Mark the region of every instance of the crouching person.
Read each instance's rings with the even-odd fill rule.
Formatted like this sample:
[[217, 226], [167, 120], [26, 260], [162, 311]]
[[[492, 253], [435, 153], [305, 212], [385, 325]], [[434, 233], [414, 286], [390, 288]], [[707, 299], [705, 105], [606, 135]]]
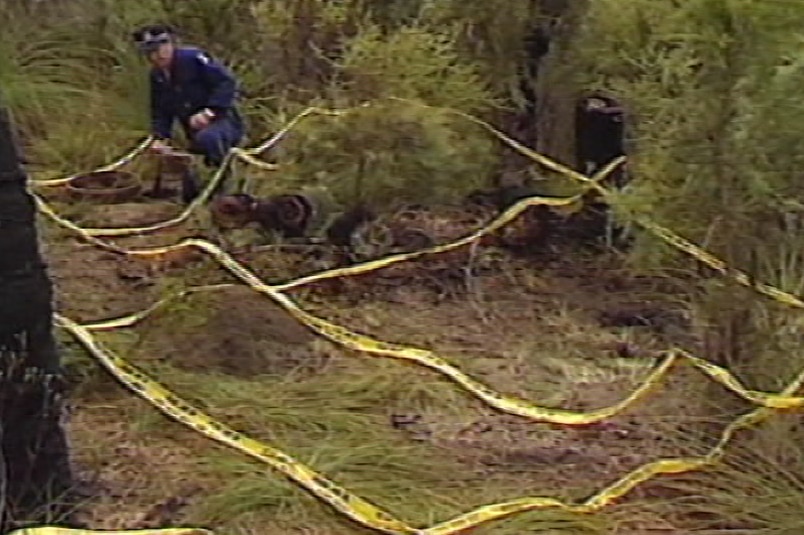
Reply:
[[[173, 28], [167, 25], [147, 25], [133, 32], [133, 38], [139, 49], [148, 59], [151, 65], [150, 74], [150, 100], [151, 132], [156, 139], [150, 149], [158, 153], [169, 151], [174, 123], [178, 121], [190, 143], [189, 151], [203, 156], [204, 164], [210, 167], [219, 167], [231, 148], [239, 145], [245, 134], [245, 124], [236, 105], [238, 96], [238, 82], [232, 72], [202, 49], [179, 45]], [[187, 204], [198, 195], [201, 185], [194, 171], [190, 170], [183, 182], [183, 200]], [[224, 185], [222, 180], [217, 191]]]

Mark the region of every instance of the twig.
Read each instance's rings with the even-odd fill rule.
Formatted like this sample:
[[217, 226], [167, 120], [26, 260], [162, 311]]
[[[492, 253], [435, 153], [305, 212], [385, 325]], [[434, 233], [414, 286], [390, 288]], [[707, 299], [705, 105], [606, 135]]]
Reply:
[[490, 324], [490, 319], [488, 313], [486, 313], [480, 304], [480, 299], [473, 296], [482, 294], [482, 290], [475, 284], [475, 280], [473, 276], [473, 266], [480, 241], [474, 241], [469, 247], [469, 257], [466, 265], [463, 269], [465, 276], [465, 283], [467, 290], [470, 303], [472, 307], [478, 314], [483, 324]]

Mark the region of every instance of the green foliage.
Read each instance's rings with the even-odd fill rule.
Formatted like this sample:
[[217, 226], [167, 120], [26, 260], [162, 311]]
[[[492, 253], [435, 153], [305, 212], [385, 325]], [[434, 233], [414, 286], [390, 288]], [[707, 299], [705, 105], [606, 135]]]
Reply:
[[[801, 105], [796, 90], [804, 81], [801, 57], [804, 47], [798, 30], [804, 22], [804, 7], [798, 4], [771, 2], [748, 0], [633, 1], [600, 0], [590, 3], [563, 74], [585, 90], [604, 90], [619, 97], [631, 111], [629, 126], [633, 154], [628, 165], [636, 181], [623, 198], [622, 215], [632, 211], [648, 217], [707, 247], [731, 265], [794, 293], [802, 289], [801, 263], [804, 244], [800, 231], [802, 191], [799, 184], [804, 126], [799, 119]], [[736, 289], [732, 283], [715, 279], [702, 285], [704, 291], [693, 305], [709, 358], [717, 359], [737, 371], [752, 388], [778, 390], [781, 378], [797, 372], [804, 363], [797, 348], [802, 331], [801, 320], [786, 307], [772, 304], [748, 290]], [[728, 466], [712, 475], [692, 476], [682, 491], [696, 493], [702, 497], [673, 505], [673, 510], [711, 519], [702, 529], [724, 526], [747, 529], [746, 533], [794, 533], [801, 530], [796, 515], [801, 499], [800, 483], [781, 470], [791, 452], [800, 457], [801, 432], [789, 426], [776, 432], [774, 440], [791, 444], [787, 453], [769, 452], [764, 459]], [[642, 264], [666, 262], [675, 251], [649, 236], [642, 236], [634, 255]]]
[[493, 102], [492, 97], [484, 86], [484, 82], [478, 74], [479, 68], [477, 64], [461, 60], [454, 43], [454, 37], [448, 33], [431, 31], [418, 27], [403, 28], [387, 37], [377, 27], [366, 27], [359, 36], [350, 41], [348, 48], [339, 64], [348, 94], [352, 99], [369, 100], [386, 97], [417, 98], [431, 105], [452, 107], [469, 112], [486, 110]]
[[[303, 123], [289, 136], [284, 153], [285, 167], [282, 173], [282, 187], [318, 186], [327, 188], [340, 206], [351, 205], [358, 200], [379, 208], [392, 208], [403, 203], [455, 202], [472, 190], [485, 185], [496, 161], [497, 146], [479, 128], [445, 111], [407, 102], [390, 101], [355, 109], [340, 117], [314, 117]], [[269, 183], [256, 189], [261, 192], [277, 186]]]
[[[633, 157], [628, 165], [636, 181], [621, 207], [647, 216], [708, 248], [732, 265], [768, 281], [793, 290], [800, 287], [802, 278], [789, 268], [801, 262], [804, 243], [796, 229], [801, 197], [799, 172], [804, 126], [795, 119], [801, 107], [793, 88], [803, 82], [799, 58], [804, 47], [797, 30], [804, 21], [804, 8], [793, 4], [780, 18], [778, 4], [746, 0], [695, 0], [681, 4], [669, 0], [623, 3], [610, 0], [592, 2], [573, 47], [571, 60], [566, 66], [567, 74], [588, 90], [602, 89], [618, 96], [633, 111], [630, 123]], [[747, 346], [735, 336], [735, 325], [728, 326], [730, 343], [748, 353], [774, 351], [774, 332], [758, 331], [730, 313], [723, 314], [725, 293], [712, 291], [702, 307], [704, 321], [710, 325], [741, 322], [739, 330], [758, 344]], [[657, 247], [655, 238], [644, 238], [635, 252], [643, 259], [666, 261], [671, 248]], [[747, 301], [755, 322], [768, 313], [760, 301]], [[616, 9], [618, 17], [607, 15]]]
[[358, 0], [356, 3], [368, 13], [372, 21], [379, 25], [386, 31], [393, 31], [412, 23], [420, 18], [420, 12], [426, 0]]
[[23, 29], [13, 25], [11, 14], [3, 13], [4, 38], [0, 43], [0, 88], [3, 98], [14, 114], [14, 122], [26, 139], [44, 135], [59, 111], [70, 109], [78, 99], [87, 99], [92, 94], [83, 83], [91, 79], [91, 71], [86, 64], [86, 60], [91, 57], [91, 50], [77, 42], [53, 39], [44, 31], [38, 28]]
[[[779, 199], [794, 193], [803, 127], [785, 120], [799, 106], [788, 84], [800, 83], [801, 71], [788, 61], [803, 45], [793, 31], [804, 19], [804, 9], [792, 9], [787, 17], [779, 17], [776, 9], [755, 1], [699, 0], [678, 5], [672, 1], [622, 3], [605, 0], [591, 6], [575, 48], [575, 61], [569, 67], [587, 89], [606, 89], [622, 98], [635, 113], [631, 124], [635, 153], [630, 166], [637, 180], [638, 209], [698, 240], [711, 231], [709, 245], [732, 260], [745, 261], [746, 242], [767, 241], [768, 233], [779, 236], [780, 230], [769, 214], [777, 210]], [[750, 220], [759, 223], [755, 230], [744, 224]], [[619, 17], [604, 16], [617, 7]], [[710, 227], [719, 219], [716, 230]]]
[[[243, 107], [251, 128], [248, 142], [256, 142], [303, 106], [312, 103], [343, 106], [388, 96], [423, 100], [427, 104], [448, 106], [471, 112], [482, 112], [497, 106], [481, 73], [482, 64], [461, 56], [453, 29], [415, 23], [418, 12], [411, 4], [382, 5], [372, 2], [331, 2], [322, 0], [255, 2], [236, 0], [196, 0], [178, 3], [159, 0], [122, 5], [108, 0], [85, 0], [43, 10], [33, 21], [22, 7], [4, 12], [6, 26], [12, 28], [1, 46], [8, 48], [0, 65], [0, 81], [16, 114], [33, 158], [48, 170], [65, 172], [94, 167], [116, 156], [147, 130], [147, 65], [130, 44], [130, 31], [144, 23], [164, 20], [177, 26], [184, 41], [204, 46], [223, 59], [239, 75], [248, 97]], [[408, 168], [381, 164], [376, 170], [389, 176], [410, 173], [411, 168], [443, 175], [445, 179], [466, 183], [466, 174], [487, 173], [491, 151], [472, 139], [467, 145], [468, 158], [444, 144], [462, 131], [435, 117], [423, 132], [412, 132], [429, 149], [417, 149], [421, 157]], [[371, 128], [384, 128], [385, 138], [392, 138], [397, 123], [392, 115], [387, 120], [369, 119]], [[375, 152], [394, 148], [394, 142], [378, 141]], [[339, 153], [331, 163], [320, 159], [316, 164], [325, 167], [341, 165]], [[403, 155], [381, 154], [371, 159], [398, 161]], [[402, 177], [392, 189], [395, 194], [412, 182]], [[409, 112], [403, 112], [399, 124], [417, 119]], [[414, 25], [399, 24], [398, 15]], [[72, 25], [58, 24], [67, 17]], [[434, 169], [445, 163], [451, 169]], [[472, 175], [472, 181], [488, 178]]]
[[529, 61], [525, 48], [526, 39], [545, 18], [542, 7], [544, 0], [527, 0], [512, 2], [505, 0], [487, 0], [483, 2], [468, 2], [460, 0], [423, 0], [421, 20], [432, 27], [440, 29], [449, 28], [456, 32], [461, 53], [479, 64], [482, 78], [486, 80], [494, 95], [504, 99], [507, 104], [524, 105], [522, 89], [523, 76], [526, 71], [525, 65]]
[[334, 62], [342, 52], [346, 41], [358, 33], [358, 29], [364, 18], [361, 11], [352, 9], [342, 2], [331, 2], [324, 0], [281, 0], [257, 2], [251, 9], [261, 42], [257, 48], [260, 52], [259, 63], [261, 71], [266, 78], [264, 97], [304, 102], [327, 96], [327, 89], [335, 75]]

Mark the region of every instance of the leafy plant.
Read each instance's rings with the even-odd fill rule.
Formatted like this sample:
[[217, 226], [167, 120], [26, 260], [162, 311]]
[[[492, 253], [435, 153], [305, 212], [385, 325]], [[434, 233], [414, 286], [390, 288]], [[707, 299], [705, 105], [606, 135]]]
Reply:
[[[355, 109], [340, 117], [316, 117], [302, 124], [288, 139], [284, 154], [285, 164], [281, 188], [325, 187], [340, 206], [350, 206], [359, 200], [380, 209], [392, 209], [403, 204], [454, 203], [473, 190], [486, 185], [497, 159], [496, 146], [480, 129], [444, 111], [412, 103], [389, 101]], [[274, 189], [281, 185], [273, 184], [264, 187]]]

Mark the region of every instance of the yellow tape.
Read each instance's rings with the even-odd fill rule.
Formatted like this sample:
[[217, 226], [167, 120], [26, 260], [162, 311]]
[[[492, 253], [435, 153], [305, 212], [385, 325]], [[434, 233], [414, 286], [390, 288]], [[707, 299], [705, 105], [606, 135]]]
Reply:
[[[432, 351], [379, 341], [351, 331], [305, 312], [292, 300], [275, 287], [265, 284], [254, 274], [215, 245], [200, 239], [185, 239], [179, 245], [143, 250], [123, 250], [109, 245], [96, 238], [89, 237], [90, 240], [116, 252], [130, 255], [155, 256], [185, 247], [193, 247], [205, 252], [215, 259], [219, 264], [256, 291], [266, 294], [277, 302], [308, 327], [329, 339], [348, 348], [369, 353], [413, 361], [439, 372], [454, 381], [489, 405], [501, 411], [533, 419], [573, 425], [581, 425], [596, 422], [616, 414], [648, 392], [657, 384], [674, 362], [674, 357], [670, 357], [655, 370], [647, 381], [627, 398], [618, 404], [588, 413], [580, 413], [558, 409], [549, 409], [536, 406], [524, 400], [501, 394], [466, 374]], [[134, 323], [165, 303], [159, 302], [141, 313], [101, 323], [99, 328], [112, 328]], [[42, 200], [42, 212], [74, 231], [81, 232], [78, 227], [57, 217]], [[384, 262], [380, 260], [345, 269], [355, 273], [354, 267], [361, 267], [363, 271], [371, 271]], [[536, 202], [533, 198], [517, 204], [526, 207]], [[339, 270], [330, 270], [328, 277], [339, 276]], [[424, 254], [420, 252], [400, 256], [410, 258]], [[545, 199], [550, 202], [559, 202], [554, 199]]]
[[[410, 360], [439, 371], [498, 409], [540, 420], [573, 425], [593, 422], [616, 413], [645, 392], [665, 374], [680, 356], [713, 379], [748, 400], [761, 405], [726, 428], [717, 446], [702, 458], [661, 459], [636, 469], [581, 504], [568, 504], [552, 498], [532, 497], [486, 506], [425, 530], [416, 530], [360, 498], [349, 493], [281, 452], [232, 431], [191, 407], [120, 358], [107, 355], [96, 346], [87, 329], [60, 316], [56, 319], [74, 334], [120, 379], [167, 414], [218, 441], [234, 447], [274, 467], [341, 512], [368, 527], [388, 533], [423, 533], [435, 535], [451, 535], [490, 521], [532, 509], [554, 507], [577, 513], [590, 513], [605, 507], [643, 482], [659, 475], [685, 472], [702, 468], [719, 460], [727, 443], [739, 429], [758, 423], [777, 410], [800, 409], [804, 403], [804, 398], [793, 396], [804, 381], [804, 371], [781, 394], [770, 394], [745, 389], [727, 370], [682, 352], [670, 353], [638, 390], [615, 407], [584, 413], [542, 408], [496, 392], [469, 377], [430, 351], [377, 341], [311, 315], [303, 310], [275, 287], [265, 284], [218, 248], [206, 241], [191, 239], [171, 247], [140, 251], [126, 251], [96, 239], [91, 241], [106, 248], [112, 247], [127, 254], [151, 256], [190, 246], [203, 250], [252, 288], [273, 298], [307, 326], [336, 342], [361, 351]], [[554, 170], [588, 184], [606, 197], [611, 193], [594, 181], [526, 148], [480, 120], [461, 114], [486, 127], [513, 147]], [[386, 258], [360, 265], [329, 272], [332, 277], [369, 271], [389, 264]], [[725, 270], [725, 264], [686, 241], [693, 255], [717, 269]], [[549, 204], [543, 199], [525, 199], [497, 219], [510, 221], [509, 213], [534, 204]], [[684, 245], [683, 239], [654, 224], [653, 231], [665, 231], [664, 238], [677, 246]], [[772, 294], [798, 306], [799, 299], [774, 288]], [[294, 281], [285, 284], [285, 289], [321, 279], [318, 273], [319, 278]], [[459, 246], [454, 243], [428, 250], [431, 254]], [[396, 255], [400, 260], [414, 258], [427, 252]], [[93, 235], [70, 223], [71, 227], [89, 239]], [[50, 209], [50, 216], [60, 220]], [[466, 237], [464, 244], [475, 238]], [[483, 228], [472, 236], [485, 232]]]
[[[255, 147], [250, 149], [233, 148], [232, 153], [250, 163], [264, 169], [275, 170], [279, 166], [258, 160], [254, 156], [263, 152], [275, 144], [302, 119], [313, 114], [337, 116], [343, 114], [343, 110], [330, 110], [314, 107], [309, 107], [301, 112], [284, 127], [275, 134]], [[65, 177], [50, 179], [37, 179], [28, 181], [34, 186], [53, 187], [65, 185], [79, 176], [91, 173], [116, 170], [126, 165], [144, 153], [151, 145], [155, 139], [151, 134], [127, 153], [117, 160], [88, 172], [78, 173]]]
[[766, 283], [756, 281], [746, 273], [734, 268], [729, 267], [726, 263], [698, 246], [667, 229], [645, 218], [639, 217], [635, 221], [652, 232], [667, 243], [686, 253], [745, 287], [750, 288], [780, 303], [796, 308], [804, 308], [804, 301], [798, 297]]
[[25, 528], [13, 531], [7, 535], [212, 535], [213, 531], [197, 528], [175, 528], [153, 529], [121, 530], [100, 530], [74, 529], [58, 527], [45, 526], [37, 527]]
[[265, 170], [274, 171], [280, 168], [277, 164], [272, 164], [258, 159], [245, 150], [237, 148], [233, 149], [234, 154], [245, 162]]
[[152, 232], [172, 227], [180, 224], [188, 219], [193, 212], [206, 203], [219, 183], [223, 180], [225, 173], [232, 161], [233, 154], [231, 151], [226, 157], [209, 182], [202, 191], [180, 214], [173, 218], [160, 222], [148, 225], [137, 227], [109, 228], [86, 228], [82, 229], [83, 233], [88, 236], [112, 236], [121, 237]]
[[[625, 495], [639, 485], [659, 475], [682, 473], [700, 469], [717, 462], [722, 458], [726, 446], [738, 430], [759, 423], [774, 413], [774, 409], [760, 407], [737, 419], [725, 429], [715, 447], [702, 457], [662, 459], [648, 463], [630, 472], [583, 502], [576, 504], [568, 503], [549, 497], [527, 497], [501, 503], [484, 506], [455, 518], [425, 529], [415, 529], [367, 501], [355, 495], [281, 451], [232, 430], [186, 402], [123, 359], [102, 349], [86, 328], [60, 315], [56, 315], [56, 321], [69, 332], [120, 381], [136, 394], [148, 401], [166, 415], [216, 441], [243, 452], [277, 470], [309, 492], [349, 518], [369, 528], [385, 533], [412, 533], [430, 535], [453, 535], [489, 522], [535, 509], [558, 508], [572, 513], [587, 514], [599, 511]], [[791, 398], [804, 382], [804, 370], [778, 397]], [[38, 535], [62, 535], [62, 533], [46, 532]]]
[[342, 116], [352, 109], [356, 109], [364, 106], [356, 106], [358, 107], [342, 110], [332, 109], [328, 109], [317, 107], [309, 107], [298, 114], [273, 136], [251, 149], [246, 149], [245, 152], [253, 156], [263, 152], [277, 143], [293, 128], [301, 121], [308, 116], [316, 114], [317, 115]]
[[239, 450], [265, 463], [302, 486], [339, 511], [370, 528], [387, 533], [414, 533], [415, 531], [372, 504], [352, 494], [326, 478], [277, 449], [250, 438], [218, 422], [179, 397], [123, 359], [104, 350], [87, 329], [63, 316], [55, 314], [56, 322], [69, 332], [124, 385], [159, 409], [165, 414], [218, 442]]
[[[153, 136], [148, 136], [137, 146], [116, 161], [98, 168], [90, 173], [97, 172], [112, 171], [120, 168], [129, 163], [139, 156], [150, 146], [154, 139]], [[34, 186], [53, 187], [65, 185], [73, 180], [77, 177], [88, 173], [79, 173], [67, 177], [51, 179], [30, 180], [29, 183]]]
[[[678, 235], [672, 231], [653, 222], [649, 219], [641, 216], [635, 218], [635, 222], [642, 226], [667, 243], [688, 254], [722, 274], [729, 277], [738, 283], [754, 290], [781, 303], [797, 308], [804, 308], [804, 300], [790, 293], [765, 283], [758, 282], [743, 271], [728, 267], [727, 263], [700, 247]], [[549, 169], [594, 189], [607, 199], [611, 199], [613, 194], [597, 181], [540, 154], [506, 135], [488, 123], [465, 113], [453, 110], [453, 112], [483, 127], [516, 151], [528, 157]], [[625, 161], [625, 157], [620, 157], [610, 162], [609, 166], [616, 166]]]
[[188, 288], [170, 295], [167, 297], [159, 300], [147, 308], [135, 313], [108, 320], [82, 324], [82, 326], [89, 331], [99, 331], [110, 330], [134, 326], [161, 308], [172, 302], [186, 297], [193, 294], [230, 288], [237, 285], [230, 283], [221, 283], [223, 284], [197, 286]]
[[241, 149], [236, 147], [231, 150], [234, 154], [246, 162], [260, 168], [273, 171], [279, 169], [278, 165], [262, 161], [255, 157], [268, 149], [280, 141], [291, 130], [300, 122], [305, 118], [311, 115], [318, 115], [341, 116], [350, 110], [334, 110], [315, 107], [309, 107], [298, 114], [274, 135], [251, 149]]
[[[191, 202], [178, 216], [163, 221], [139, 227], [103, 228], [86, 228], [82, 229], [88, 236], [112, 236], [121, 237], [152, 232], [176, 226], [187, 220], [190, 216], [194, 212], [208, 200], [219, 183], [223, 180], [225, 173], [235, 156], [250, 164], [266, 170], [278, 170], [278, 165], [261, 161], [255, 157], [275, 144], [281, 139], [304, 118], [314, 114], [335, 116], [342, 115], [346, 111], [336, 110], [330, 110], [314, 107], [309, 107], [300, 113], [274, 135], [253, 148], [249, 149], [232, 148], [209, 182], [198, 197]], [[118, 169], [143, 153], [153, 141], [153, 137], [149, 137], [123, 157], [115, 162], [97, 169], [94, 172]], [[63, 185], [73, 180], [77, 175], [73, 175], [68, 177], [56, 179], [31, 181], [33, 185], [48, 186], [56, 186]]]
[[[793, 409], [802, 406], [804, 398], [781, 398], [776, 395], [748, 390], [727, 370], [680, 351], [672, 352], [634, 392], [617, 404], [585, 413], [537, 406], [527, 401], [497, 392], [464, 372], [429, 350], [375, 340], [307, 313], [281, 291], [321, 279], [374, 270], [391, 262], [414, 258], [423, 254], [438, 252], [467, 243], [496, 225], [504, 224], [527, 207], [542, 201], [557, 204], [573, 198], [556, 199], [552, 198], [540, 199], [529, 198], [518, 202], [488, 226], [461, 240], [426, 250], [367, 262], [363, 264], [334, 270], [276, 286], [268, 285], [214, 244], [201, 239], [186, 239], [176, 245], [150, 249], [128, 250], [112, 247], [115, 252], [135, 256], [158, 256], [186, 247], [193, 247], [206, 253], [232, 274], [254, 290], [267, 295], [282, 306], [298, 320], [319, 334], [347, 348], [372, 354], [413, 361], [440, 373], [497, 410], [535, 420], [567, 425], [584, 425], [600, 421], [619, 413], [645, 395], [660, 382], [674, 364], [677, 357], [682, 357], [712, 379], [749, 401], [764, 405]], [[163, 304], [159, 302], [145, 311], [129, 316], [101, 323], [102, 328], [112, 328], [135, 323]], [[78, 233], [82, 232], [80, 228], [60, 218], [44, 203], [41, 210], [59, 223]], [[88, 238], [107, 249], [109, 245], [96, 238]]]

